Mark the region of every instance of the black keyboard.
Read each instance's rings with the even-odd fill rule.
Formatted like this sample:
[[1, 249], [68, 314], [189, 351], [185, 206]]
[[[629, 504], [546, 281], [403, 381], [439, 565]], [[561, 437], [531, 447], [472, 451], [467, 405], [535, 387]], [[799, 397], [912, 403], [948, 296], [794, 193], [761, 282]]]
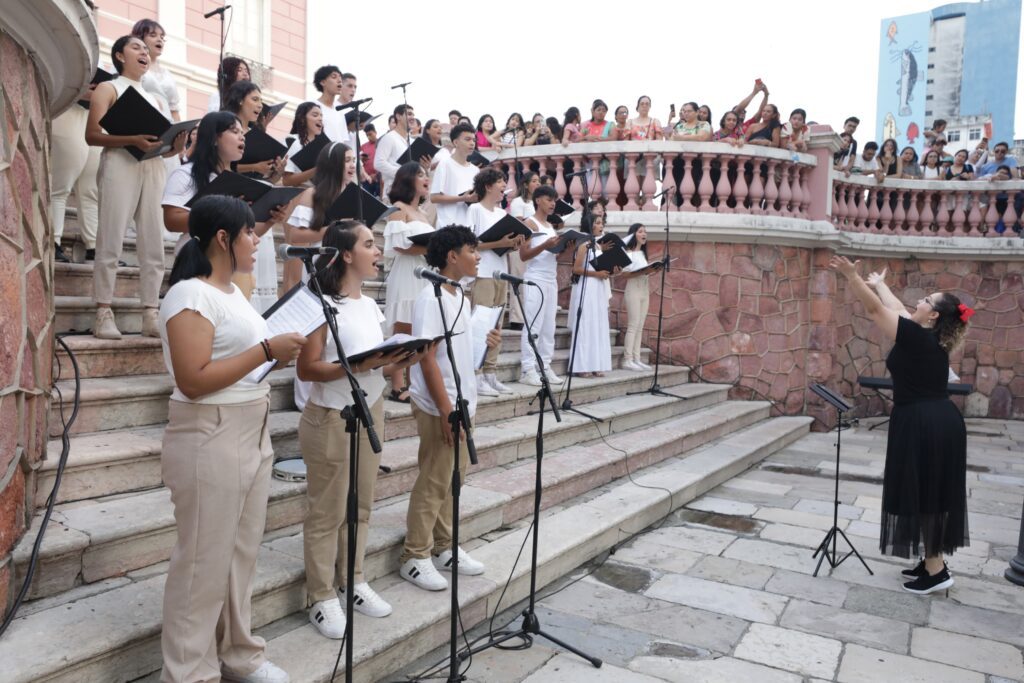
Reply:
[[[880, 377], [860, 376], [857, 383], [862, 387], [874, 389], [884, 389], [893, 390], [893, 385], [892, 379], [888, 377]], [[951, 395], [969, 395], [973, 390], [973, 385], [966, 383], [950, 383], [946, 386]]]

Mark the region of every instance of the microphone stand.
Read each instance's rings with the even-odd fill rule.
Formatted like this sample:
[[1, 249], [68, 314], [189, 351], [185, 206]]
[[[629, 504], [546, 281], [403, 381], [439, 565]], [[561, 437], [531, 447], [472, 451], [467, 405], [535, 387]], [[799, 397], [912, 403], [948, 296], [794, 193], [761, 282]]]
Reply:
[[[654, 374], [651, 385], [647, 390], [627, 392], [627, 395], [646, 394], [688, 400], [688, 398], [663, 390], [658, 382], [660, 367], [660, 349], [662, 334], [665, 293], [666, 272], [669, 267], [669, 216], [668, 211], [669, 203], [667, 195], [664, 200], [665, 214], [664, 243], [662, 260], [663, 264], [660, 275], [660, 300], [656, 338]], [[675, 186], [664, 188], [661, 193], [652, 197], [652, 201], [675, 190]]]
[[[407, 94], [406, 90], [407, 86], [411, 84], [411, 82], [406, 82], [392, 87], [392, 89], [401, 88], [403, 95], [403, 103], [406, 113], [402, 114], [406, 117], [406, 135], [407, 149], [411, 147], [411, 143], [410, 130], [407, 113], [408, 106], [407, 101]], [[410, 161], [411, 159], [411, 153], [410, 155]]]
[[[543, 434], [544, 415], [546, 404], [550, 404], [551, 409], [556, 421], [562, 422], [544, 369], [543, 361], [535, 343], [528, 318], [524, 323], [526, 327], [527, 339], [534, 356], [542, 383], [535, 400], [540, 400], [536, 438], [536, 465], [532, 531], [532, 549], [529, 598], [529, 605], [523, 612], [522, 626], [518, 630], [503, 632], [480, 646], [462, 651], [458, 656], [459, 661], [463, 661], [475, 654], [492, 647], [505, 650], [500, 644], [517, 637], [522, 639], [526, 648], [532, 647], [533, 641], [532, 636], [540, 636], [588, 661], [596, 668], [602, 667], [602, 660], [586, 654], [544, 631], [536, 614], [537, 574], [540, 511], [542, 491]], [[521, 307], [523, 303], [518, 283], [511, 282], [513, 292]]]
[[[591, 231], [588, 241], [587, 253], [584, 265], [584, 274], [579, 276], [581, 280], [580, 285], [580, 293], [578, 301], [569, 360], [567, 368], [568, 374], [565, 398], [562, 403], [562, 411], [571, 411], [597, 422], [604, 422], [603, 418], [582, 411], [574, 407], [570, 397], [572, 384], [574, 364], [581, 320], [584, 297], [588, 278], [586, 272], [590, 265], [591, 256], [596, 250], [596, 242], [595, 237]], [[585, 171], [580, 171], [576, 173], [583, 175], [583, 216], [581, 220], [587, 220], [590, 215], [588, 189], [585, 180]]]
[[230, 6], [225, 5], [213, 11], [219, 15], [220, 25], [219, 59], [217, 73], [217, 82], [218, 110], [223, 104], [224, 84], [226, 80], [227, 76], [224, 72], [223, 62], [224, 60], [224, 49], [226, 41], [225, 28], [225, 15]]
[[[353, 401], [340, 412], [346, 424], [346, 431], [349, 435], [349, 477], [346, 508], [347, 551], [346, 564], [346, 631], [341, 646], [346, 651], [345, 683], [351, 683], [353, 672], [354, 606], [354, 585], [356, 544], [358, 529], [358, 466], [359, 424], [365, 426], [373, 453], [380, 453], [382, 448], [363, 392], [351, 369], [339, 336], [337, 324], [333, 309], [325, 299], [314, 269], [312, 256], [302, 258], [309, 275], [310, 287], [319, 297], [326, 323], [337, 352], [340, 364], [344, 369], [350, 384]], [[340, 648], [330, 680], [334, 680], [341, 657]]]
[[[452, 574], [450, 615], [449, 672], [447, 682], [452, 683], [466, 680], [458, 671], [457, 642], [457, 625], [459, 621], [458, 586], [459, 552], [459, 515], [461, 480], [459, 469], [460, 457], [460, 433], [465, 432], [470, 463], [476, 465], [478, 461], [470, 423], [468, 403], [463, 397], [461, 382], [452, 347], [453, 329], [449, 328], [446, 318], [440, 283], [434, 282], [433, 286], [438, 305], [444, 332], [447, 355], [452, 371], [456, 392], [456, 405], [447, 418], [451, 425], [453, 441], [452, 498]], [[464, 306], [466, 293], [462, 292]]]
[[[361, 224], [364, 220], [363, 205], [362, 192], [363, 194], [361, 169], [362, 163], [360, 157], [360, 140], [359, 133], [361, 126], [361, 120], [358, 100], [353, 105], [355, 116], [356, 125], [355, 132], [355, 144], [356, 148], [353, 153], [356, 160], [357, 214], [357, 219]], [[367, 226], [372, 232], [374, 226]]]

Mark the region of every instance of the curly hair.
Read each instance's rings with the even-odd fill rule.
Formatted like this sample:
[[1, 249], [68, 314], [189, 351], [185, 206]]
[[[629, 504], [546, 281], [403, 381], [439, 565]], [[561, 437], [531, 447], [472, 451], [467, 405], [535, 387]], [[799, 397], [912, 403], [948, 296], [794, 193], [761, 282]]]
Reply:
[[939, 346], [949, 354], [956, 350], [963, 342], [967, 332], [968, 326], [961, 318], [959, 307], [961, 302], [958, 297], [950, 293], [942, 293], [941, 298], [932, 302], [933, 309], [940, 315], [935, 321], [933, 330], [938, 340]]
[[503, 172], [493, 168], [485, 168], [475, 175], [474, 179], [473, 190], [477, 197], [482, 200], [488, 189], [497, 183], [506, 179]]
[[428, 265], [440, 271], [447, 265], [448, 254], [452, 251], [459, 252], [465, 245], [477, 246], [479, 242], [473, 231], [469, 227], [453, 224], [441, 228], [435, 231], [431, 236], [428, 243], [425, 258]]

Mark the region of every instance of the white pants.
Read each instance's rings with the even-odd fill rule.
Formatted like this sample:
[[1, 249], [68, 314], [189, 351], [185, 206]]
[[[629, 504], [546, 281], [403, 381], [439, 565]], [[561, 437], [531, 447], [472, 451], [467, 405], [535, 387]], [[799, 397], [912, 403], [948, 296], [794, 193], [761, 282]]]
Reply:
[[[558, 286], [556, 282], [537, 281], [538, 287], [527, 286], [523, 288], [525, 322], [531, 324], [533, 332], [536, 336], [535, 343], [545, 366], [549, 366], [553, 357], [556, 322]], [[521, 363], [523, 374], [536, 369], [536, 361], [527, 337], [527, 327], [524, 323], [521, 339]], [[543, 291], [543, 308], [541, 293]]]
[[53, 120], [51, 136], [51, 174], [50, 215], [54, 241], [59, 244], [64, 231], [66, 207], [69, 196], [73, 189], [77, 199], [81, 237], [87, 249], [95, 249], [98, 221], [98, 196], [97, 177], [101, 148], [90, 146], [85, 142], [85, 131], [89, 111], [77, 105], [73, 106]]
[[94, 274], [94, 299], [97, 304], [109, 305], [112, 301], [116, 276], [117, 263], [122, 253], [124, 238], [129, 219], [134, 218], [136, 228], [137, 254], [140, 270], [140, 302], [147, 307], [157, 307], [165, 268], [162, 212], [161, 205], [165, 181], [165, 164], [159, 157], [140, 162], [122, 148], [107, 148], [102, 152], [99, 173], [99, 231], [97, 235]]
[[648, 314], [650, 297], [649, 284], [649, 276], [643, 275], [628, 280], [625, 288], [624, 297], [627, 313], [628, 323], [624, 343], [624, 360], [640, 361], [641, 357], [641, 346], [644, 323]]

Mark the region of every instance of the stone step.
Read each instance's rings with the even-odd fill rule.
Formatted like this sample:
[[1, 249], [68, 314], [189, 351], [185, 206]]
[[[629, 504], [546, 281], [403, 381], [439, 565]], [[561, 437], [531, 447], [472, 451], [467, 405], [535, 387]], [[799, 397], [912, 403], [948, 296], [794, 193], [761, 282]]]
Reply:
[[[69, 456], [56, 500], [61, 503], [154, 488], [162, 485], [159, 459], [164, 426], [159, 426], [114, 430], [72, 436]], [[578, 379], [574, 381], [572, 395], [574, 402], [583, 404], [624, 395], [628, 392], [642, 390], [650, 386], [653, 372], [638, 373], [614, 371], [604, 378]], [[527, 413], [535, 394], [535, 387], [511, 383], [512, 395], [482, 398], [478, 403], [477, 424], [481, 426]], [[297, 439], [298, 415], [295, 411], [271, 412], [270, 427], [276, 455], [280, 458], [299, 454]], [[385, 401], [384, 440], [415, 435], [416, 429], [409, 405]], [[38, 471], [38, 490], [48, 492], [52, 490], [62, 446], [59, 438], [48, 443], [47, 457]], [[659, 374], [659, 384], [668, 388], [687, 382], [688, 368], [665, 366]]]
[[[167, 421], [167, 401], [173, 389], [171, 375], [165, 374], [89, 378], [81, 383], [80, 406], [78, 417], [70, 433], [77, 434], [157, 424]], [[291, 383], [295, 371], [294, 366], [274, 371], [268, 376], [272, 385], [272, 410], [294, 407]], [[520, 372], [520, 352], [500, 353], [496, 375], [502, 382], [518, 380]], [[60, 405], [56, 402], [51, 402], [50, 437], [61, 435]], [[553, 353], [552, 366], [557, 373], [564, 373], [568, 363], [569, 349], [559, 349]], [[66, 412], [74, 393], [74, 379], [61, 379], [55, 385], [65, 398]], [[612, 365], [617, 368], [622, 356], [623, 347], [612, 347]], [[71, 371], [65, 363], [60, 375], [66, 378]], [[643, 350], [643, 358], [648, 358], [649, 351]]]
[[[175, 535], [170, 493], [165, 487], [137, 493], [57, 505], [44, 539], [32, 596], [41, 597], [120, 575], [168, 559]], [[767, 404], [737, 402], [726, 409], [723, 417], [714, 418], [714, 410], [727, 398], [727, 385], [683, 385], [677, 388], [683, 398], [668, 398], [646, 395], [616, 398], [587, 404], [588, 412], [608, 419], [598, 424], [578, 415], [565, 414], [562, 422], [545, 425], [545, 445], [550, 451], [578, 448], [578, 444], [621, 431], [656, 428], [657, 422], [700, 411], [711, 411], [693, 419], [694, 428], [710, 435], [746, 414], [757, 420], [767, 416]], [[495, 424], [483, 424], [475, 430], [480, 463], [470, 471], [481, 472], [508, 467], [534, 455], [535, 417], [524, 415]], [[416, 478], [418, 437], [405, 437], [388, 443], [383, 460], [393, 471], [380, 476], [376, 489], [379, 502], [409, 493]], [[271, 531], [299, 523], [305, 514], [305, 484], [272, 481], [266, 528]], [[594, 457], [583, 459], [578, 469], [598, 466], [606, 480], [613, 478], [614, 464]], [[568, 479], [566, 486], [578, 488], [594, 479]], [[33, 541], [23, 541], [19, 548], [26, 551]], [[36, 517], [37, 527], [42, 516], [42, 511]]]
[[[92, 330], [96, 308], [92, 296], [63, 296], [59, 295], [54, 297], [55, 309], [55, 329], [56, 333], [67, 332], [83, 332]], [[141, 318], [143, 307], [136, 298], [115, 297], [111, 303], [117, 326], [122, 333], [135, 334], [141, 332]], [[569, 314], [563, 309], [559, 309], [556, 316], [556, 326], [564, 328], [567, 324]], [[377, 299], [383, 311], [382, 294]], [[378, 291], [383, 292], [385, 283], [380, 283]]]
[[[618, 479], [541, 515], [537, 586], [544, 586], [656, 521], [662, 516], [739, 473], [808, 432], [810, 418], [770, 418], [680, 456], [678, 422], [686, 417], [663, 422], [657, 430], [644, 429], [612, 435], [608, 443], [633, 455], [645, 452], [664, 454], [662, 462], [639, 471], [632, 467], [632, 480]], [[77, 594], [67, 601], [60, 596], [35, 610], [30, 602], [0, 643], [0, 656], [10, 683], [34, 681], [131, 681], [161, 668], [159, 645], [164, 574], [162, 570], [126, 576], [97, 594]], [[429, 594], [389, 574], [376, 585], [382, 596], [394, 605], [397, 613], [386, 619], [356, 618], [355, 679], [361, 682], [379, 680], [447, 641], [450, 596], [444, 592]], [[501, 604], [507, 606], [525, 597], [529, 584], [529, 562], [526, 556], [513, 564], [528, 530], [524, 527], [476, 547], [472, 554], [488, 566], [484, 576], [460, 578], [460, 613], [465, 628], [471, 628], [494, 610], [507, 578], [512, 577]], [[304, 607], [301, 537], [289, 536], [267, 540], [262, 547], [253, 588], [253, 627], [274, 623]], [[268, 630], [268, 657], [288, 671], [294, 683], [326, 681], [338, 651], [338, 643], [320, 637], [304, 618], [292, 618]], [[491, 506], [495, 511], [487, 524], [479, 514], [462, 528], [468, 542], [485, 527], [499, 528], [507, 494], [468, 486], [464, 492], [464, 514]], [[385, 536], [400, 537], [383, 526], [384, 510], [374, 517], [368, 551], [378, 556]], [[50, 643], [47, 657], [39, 657], [39, 643]], [[553, 452], [545, 464], [558, 458]]]
[[[74, 334], [65, 337], [65, 341], [75, 355], [81, 378], [115, 377], [142, 374], [157, 374], [165, 372], [160, 339], [147, 338], [137, 334], [125, 334], [121, 340], [100, 340], [89, 334]], [[513, 352], [520, 348], [521, 331], [509, 329], [502, 329], [502, 349]], [[61, 365], [59, 375], [63, 378], [73, 378], [73, 366], [63, 349], [58, 347], [58, 357]], [[564, 327], [557, 327], [555, 334], [555, 349], [567, 349], [571, 341], [570, 331]], [[619, 330], [611, 329], [610, 339], [613, 346], [619, 335]], [[54, 375], [59, 373], [55, 363]]]
[[[169, 374], [158, 374], [89, 379], [81, 382], [79, 413], [70, 433], [77, 434], [123, 429], [166, 422], [169, 398], [173, 389], [173, 382]], [[292, 366], [270, 372], [267, 379], [270, 385], [271, 410], [294, 408], [293, 380], [295, 371]], [[69, 414], [74, 394], [74, 379], [63, 379], [54, 384], [64, 398], [64, 414]], [[60, 437], [62, 426], [59, 401], [51, 401], [49, 423], [50, 437]]]

